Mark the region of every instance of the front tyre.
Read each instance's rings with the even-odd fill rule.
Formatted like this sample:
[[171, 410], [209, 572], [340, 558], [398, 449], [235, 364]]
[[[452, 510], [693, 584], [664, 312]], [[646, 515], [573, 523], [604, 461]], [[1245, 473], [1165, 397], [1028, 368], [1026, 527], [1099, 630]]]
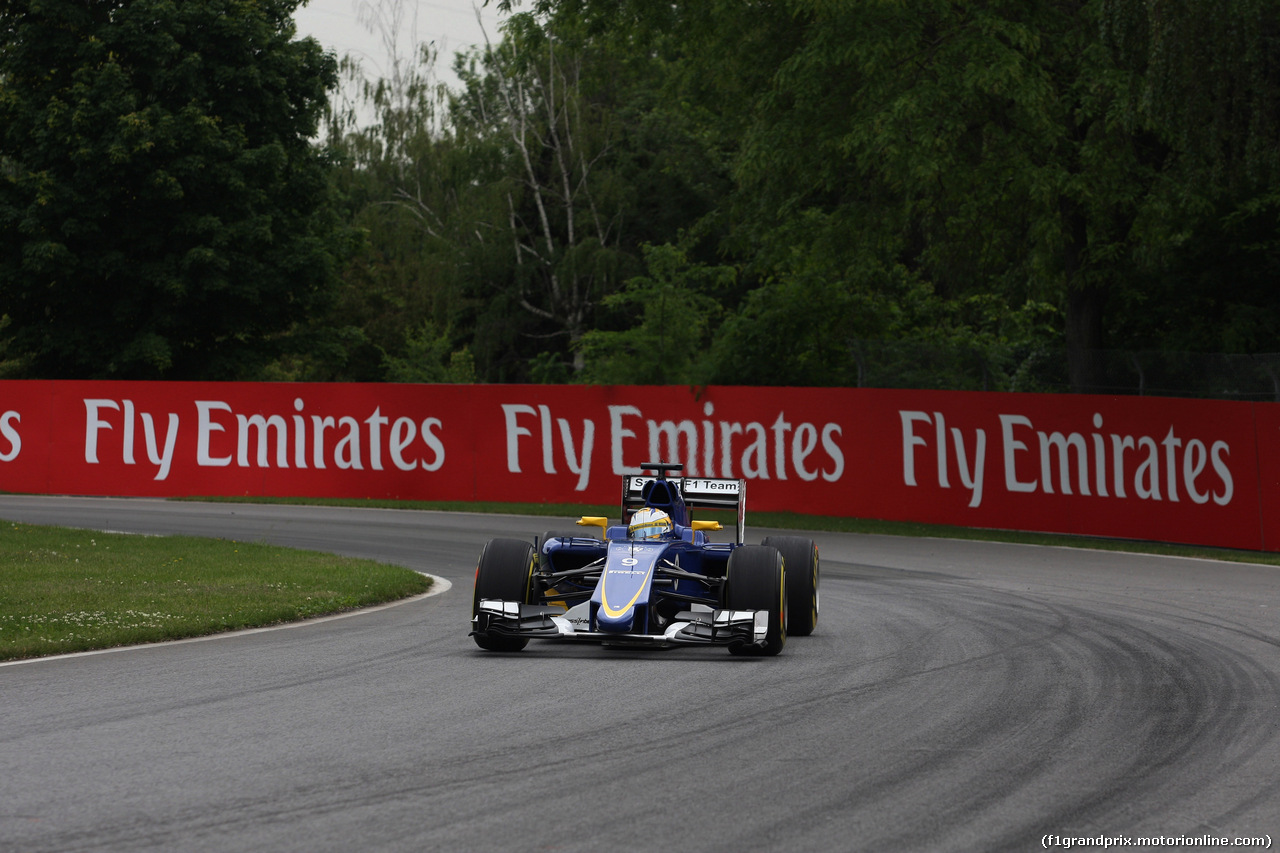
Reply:
[[790, 636], [809, 636], [817, 625], [819, 610], [819, 556], [816, 544], [810, 539], [793, 536], [771, 536], [765, 538], [761, 544], [776, 548], [782, 555], [785, 567], [788, 600], [787, 631]]
[[768, 627], [764, 647], [746, 644], [729, 646], [730, 653], [737, 655], [777, 655], [785, 644], [787, 633], [787, 588], [782, 554], [775, 548], [762, 546], [743, 546], [734, 550], [728, 561], [724, 589], [724, 605], [727, 609], [768, 611]]
[[[532, 544], [521, 540], [500, 538], [488, 541], [479, 559], [473, 595], [473, 618], [478, 612], [480, 599], [495, 599], [533, 604], [534, 586], [533, 576], [537, 563], [537, 556]], [[522, 650], [528, 643], [527, 638], [495, 634], [474, 634], [474, 640], [480, 648], [491, 651], [513, 652]]]

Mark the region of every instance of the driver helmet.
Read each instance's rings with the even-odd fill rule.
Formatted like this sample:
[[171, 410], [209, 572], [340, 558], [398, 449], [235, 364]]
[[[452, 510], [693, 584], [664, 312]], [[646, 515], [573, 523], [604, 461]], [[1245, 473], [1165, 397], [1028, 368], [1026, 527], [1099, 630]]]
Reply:
[[650, 507], [645, 507], [635, 512], [631, 519], [628, 529], [629, 538], [635, 540], [653, 540], [661, 538], [672, 531], [672, 521], [666, 512]]

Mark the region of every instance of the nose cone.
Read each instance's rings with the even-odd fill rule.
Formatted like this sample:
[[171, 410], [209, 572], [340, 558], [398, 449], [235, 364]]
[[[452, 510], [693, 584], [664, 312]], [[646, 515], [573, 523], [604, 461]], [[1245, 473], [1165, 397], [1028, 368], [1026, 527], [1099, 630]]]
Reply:
[[648, 604], [650, 587], [656, 562], [665, 549], [663, 545], [644, 545], [636, 543], [613, 543], [610, 547], [606, 565], [592, 599], [597, 630], [604, 632], [629, 632], [637, 629], [636, 620], [637, 608]]
[[603, 606], [596, 611], [597, 630], [609, 633], [628, 633], [634, 630], [636, 608], [632, 606], [619, 615], [613, 616], [606, 612]]

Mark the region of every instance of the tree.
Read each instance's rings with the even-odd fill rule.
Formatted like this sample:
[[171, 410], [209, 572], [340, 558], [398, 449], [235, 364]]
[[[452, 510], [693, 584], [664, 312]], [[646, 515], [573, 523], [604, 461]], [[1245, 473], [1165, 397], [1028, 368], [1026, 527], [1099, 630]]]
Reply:
[[253, 377], [262, 364], [287, 348], [290, 328], [324, 306], [333, 289], [335, 254], [344, 242], [330, 203], [327, 161], [310, 143], [336, 76], [336, 62], [312, 39], [296, 40], [291, 16], [298, 0], [1, 0], [0, 13], [0, 309], [12, 319], [12, 348], [27, 355], [26, 375], [54, 378], [146, 378], [227, 379]]
[[[1021, 0], [831, 3], [824, 0], [709, 0], [655, 4], [642, 0], [499, 0], [511, 17], [503, 42], [462, 61], [463, 89], [414, 153], [368, 184], [388, 190], [359, 215], [388, 237], [348, 283], [395, 269], [405, 286], [386, 290], [387, 366], [404, 376], [404, 356], [420, 352], [438, 375], [449, 352], [474, 352], [477, 375], [499, 380], [662, 381], [803, 384], [904, 382], [945, 387], [1103, 387], [1103, 348], [1280, 349], [1280, 118], [1280, 7], [1271, 0], [1230, 0], [1218, 6], [1162, 0]], [[667, 355], [660, 371], [627, 356], [657, 349]], [[408, 296], [430, 292], [430, 312]], [[971, 358], [977, 374], [946, 363]], [[877, 374], [876, 351], [893, 363]]]
[[332, 111], [326, 129], [342, 204], [363, 245], [344, 268], [337, 303], [316, 329], [341, 333], [344, 345], [324, 350], [320, 357], [282, 365], [281, 376], [366, 381], [411, 375], [420, 360], [424, 377], [444, 371], [444, 356], [474, 359], [476, 377], [491, 381], [561, 381], [587, 376], [587, 352], [576, 344], [587, 329], [614, 330], [632, 319], [627, 305], [607, 300], [620, 282], [641, 271], [641, 245], [666, 242], [710, 211], [727, 181], [722, 164], [709, 164], [696, 137], [703, 131], [697, 117], [664, 98], [661, 82], [671, 60], [661, 43], [636, 46], [625, 31], [593, 32], [579, 20], [526, 15], [508, 23], [503, 41], [454, 58], [462, 90], [448, 93], [434, 78], [435, 51], [414, 44], [414, 59], [396, 58], [397, 45], [414, 43], [390, 32], [409, 17], [405, 0], [377, 0], [362, 7], [393, 58], [382, 78], [367, 77], [349, 58], [341, 65], [354, 79], [346, 107]]
[[650, 275], [633, 277], [618, 291], [604, 298], [605, 307], [619, 309], [638, 323], [622, 331], [594, 329], [584, 334], [581, 345], [586, 367], [580, 379], [601, 384], [697, 384], [705, 367], [699, 358], [710, 342], [712, 329], [718, 324], [722, 313], [720, 295], [731, 286], [735, 273], [731, 267], [707, 267], [690, 263], [682, 249], [669, 245], [643, 247]]
[[1280, 271], [1280, 55], [1280, 7], [1268, 0], [1234, 0], [1214, 5], [1102, 0], [1100, 14], [1102, 40], [1115, 69], [1111, 82], [1117, 122], [1133, 135], [1149, 137], [1165, 154], [1136, 220], [1136, 286], [1125, 291], [1111, 324], [1112, 333], [1138, 348], [1257, 353], [1280, 351], [1280, 291], [1274, 286]]
[[578, 343], [590, 326], [595, 305], [617, 286], [622, 208], [608, 163], [615, 141], [610, 111], [583, 84], [592, 44], [583, 34], [527, 14], [515, 14], [506, 21], [502, 43], [489, 46], [484, 55], [485, 76], [464, 72], [466, 89], [455, 111], [455, 119], [491, 129], [502, 137], [510, 166], [506, 194], [510, 250], [514, 260], [515, 298], [520, 308], [566, 335], [575, 373], [580, 373], [585, 363]]
[[[721, 121], [741, 130], [741, 146], [731, 154], [736, 187], [725, 206], [736, 222], [725, 247], [759, 283], [718, 339], [730, 367], [757, 364], [775, 381], [809, 381], [819, 361], [831, 379], [851, 374], [830, 334], [816, 336], [826, 347], [797, 345], [805, 326], [795, 296], [812, 304], [806, 327], [923, 340], [951, 336], [967, 325], [973, 333], [1066, 343], [1071, 387], [1082, 391], [1102, 385], [1100, 349], [1115, 346], [1215, 349], [1280, 347], [1280, 300], [1272, 283], [1279, 272], [1280, 78], [1280, 7], [1267, 0], [1232, 0], [1224, 6], [1138, 0], [1067, 0], [834, 4], [809, 0], [754, 5], [750, 15], [716, 2], [670, 6], [660, 14], [682, 16], [675, 30], [706, 49], [688, 52], [699, 83], [726, 105]], [[1007, 316], [976, 322], [966, 307], [984, 293], [999, 297]], [[1058, 306], [1060, 325], [1051, 336], [1041, 321], [1043, 302]], [[744, 19], [768, 27], [773, 39], [743, 39]]]
[[761, 260], [781, 274], [824, 258], [820, 274], [883, 308], [879, 325], [860, 307], [858, 325], [885, 336], [925, 337], [965, 321], [959, 310], [971, 293], [997, 293], [1009, 307], [1012, 322], [1028, 303], [1060, 304], [1076, 385], [1090, 384], [1086, 353], [1101, 346], [1101, 318], [1107, 292], [1126, 276], [1122, 251], [1146, 179], [1127, 138], [1107, 127], [1105, 101], [1090, 97], [1096, 39], [1087, 4], [1049, 0], [1034, 2], [868, 4], [845, 6], [794, 0], [790, 7], [803, 27], [760, 98], [736, 165], [739, 205], [748, 211], [746, 241], [762, 246]]
[[471, 331], [466, 285], [469, 275], [487, 276], [499, 243], [505, 248], [505, 213], [499, 192], [493, 188], [492, 145], [462, 133], [449, 120], [447, 91], [434, 75], [438, 55], [430, 44], [418, 42], [413, 12], [406, 0], [379, 0], [362, 5], [362, 21], [381, 39], [388, 62], [378, 77], [350, 55], [339, 63], [345, 85], [325, 118], [326, 143], [335, 161], [334, 180], [345, 216], [362, 239], [345, 266], [332, 312], [315, 320], [319, 329], [342, 330], [346, 346], [334, 350], [335, 358], [316, 358], [291, 366], [290, 375], [320, 380], [371, 381], [437, 376], [444, 370], [436, 356], [438, 346], [462, 359]]

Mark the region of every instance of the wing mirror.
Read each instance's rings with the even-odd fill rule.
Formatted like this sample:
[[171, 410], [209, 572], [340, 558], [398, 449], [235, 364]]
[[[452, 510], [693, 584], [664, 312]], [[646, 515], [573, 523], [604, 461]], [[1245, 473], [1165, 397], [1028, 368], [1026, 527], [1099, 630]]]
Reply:
[[596, 517], [582, 516], [576, 523], [580, 526], [588, 526], [599, 527], [601, 530], [601, 538], [603, 539], [607, 530], [608, 522], [608, 517]]

